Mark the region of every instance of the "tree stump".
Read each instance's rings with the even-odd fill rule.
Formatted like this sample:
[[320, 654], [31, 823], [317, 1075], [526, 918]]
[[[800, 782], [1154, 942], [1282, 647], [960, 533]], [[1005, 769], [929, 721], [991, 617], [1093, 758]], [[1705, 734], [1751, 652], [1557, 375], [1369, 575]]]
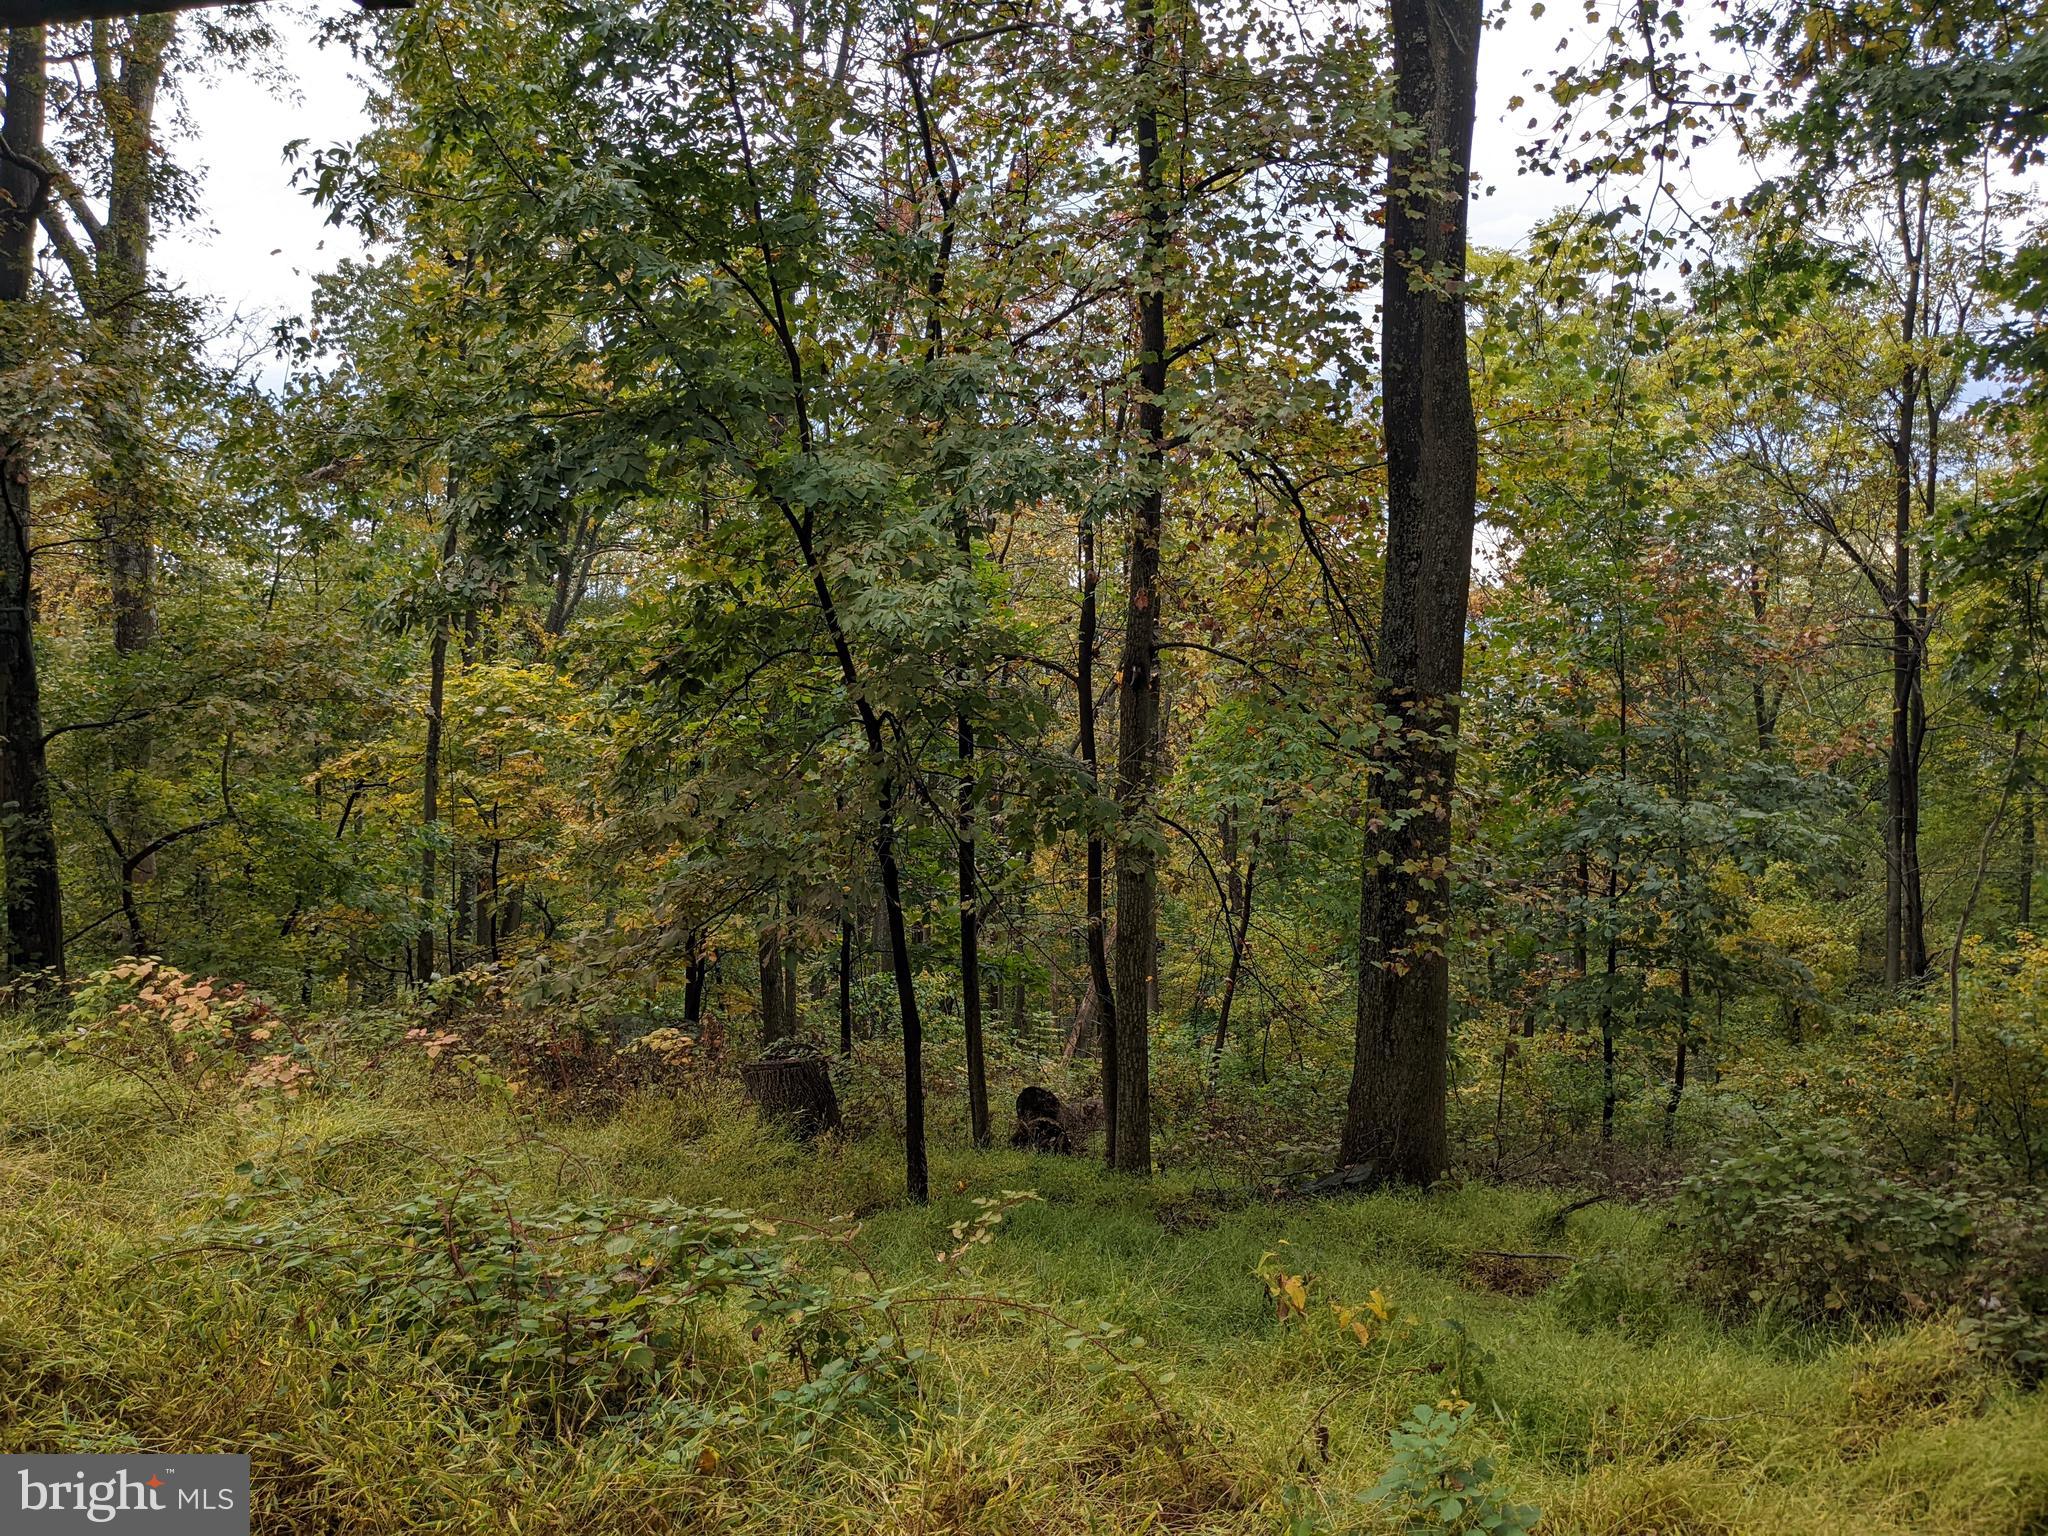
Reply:
[[1020, 1092], [1016, 1101], [1017, 1125], [1010, 1142], [1014, 1148], [1064, 1154], [1071, 1153], [1074, 1148], [1058, 1097], [1048, 1089], [1030, 1085]]
[[747, 1096], [767, 1118], [787, 1123], [800, 1139], [809, 1140], [824, 1132], [839, 1130], [842, 1121], [827, 1062], [815, 1053], [764, 1058], [741, 1066], [741, 1077]]

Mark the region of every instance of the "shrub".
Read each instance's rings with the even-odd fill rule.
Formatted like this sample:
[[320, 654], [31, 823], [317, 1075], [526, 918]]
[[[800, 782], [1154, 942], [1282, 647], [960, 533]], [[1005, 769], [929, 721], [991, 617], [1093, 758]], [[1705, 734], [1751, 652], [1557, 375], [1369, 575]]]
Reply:
[[297, 1184], [245, 1165], [252, 1187], [200, 1234], [202, 1250], [236, 1253], [253, 1269], [326, 1293], [339, 1321], [379, 1337], [404, 1342], [475, 1388], [532, 1405], [557, 1435], [604, 1414], [681, 1404], [707, 1427], [755, 1412], [779, 1421], [800, 1447], [837, 1411], [905, 1378], [915, 1356], [887, 1326], [886, 1297], [848, 1305], [801, 1269], [798, 1243], [747, 1212], [657, 1200], [640, 1204], [593, 1202], [519, 1214], [506, 1188], [475, 1181], [403, 1200], [363, 1217], [339, 1199], [301, 1200]]
[[1724, 1155], [1682, 1181], [1681, 1213], [1698, 1255], [1700, 1278], [1717, 1302], [1742, 1301], [1812, 1317], [1897, 1315], [1924, 1311], [1972, 1254], [1973, 1223], [1969, 1202], [1959, 1194], [1912, 1185], [1881, 1172], [1855, 1139], [1838, 1127], [1825, 1125], [1790, 1133], [1768, 1144]]
[[1962, 1334], [1981, 1355], [2013, 1371], [2025, 1383], [2036, 1386], [2048, 1378], [2048, 1226], [2039, 1189], [1982, 1198], [1978, 1203], [1977, 1258], [1962, 1283]]
[[242, 984], [193, 976], [154, 957], [133, 957], [91, 974], [80, 981], [67, 1014], [40, 1014], [38, 1034], [16, 1044], [32, 1053], [88, 1060], [141, 1083], [172, 1118], [181, 1118], [204, 1099], [233, 1089], [274, 1091], [294, 1098], [314, 1077], [311, 1053], [277, 1010]]

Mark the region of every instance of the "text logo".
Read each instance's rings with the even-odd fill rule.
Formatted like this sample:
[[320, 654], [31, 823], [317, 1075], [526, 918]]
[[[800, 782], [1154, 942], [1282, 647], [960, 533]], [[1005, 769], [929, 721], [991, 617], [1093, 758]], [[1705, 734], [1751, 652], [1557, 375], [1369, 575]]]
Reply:
[[146, 1536], [247, 1536], [249, 1525], [250, 1458], [246, 1455], [78, 1455], [0, 1455], [0, 1536], [69, 1536], [73, 1533], [112, 1532]]

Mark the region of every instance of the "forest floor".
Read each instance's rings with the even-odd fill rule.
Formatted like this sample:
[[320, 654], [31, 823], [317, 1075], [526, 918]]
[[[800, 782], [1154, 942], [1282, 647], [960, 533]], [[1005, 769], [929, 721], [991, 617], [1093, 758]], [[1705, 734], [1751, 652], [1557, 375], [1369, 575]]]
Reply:
[[[1722, 1324], [1668, 1284], [1676, 1261], [1666, 1212], [1601, 1203], [1553, 1222], [1570, 1191], [1468, 1187], [1431, 1196], [1275, 1202], [1189, 1174], [1120, 1182], [1084, 1159], [966, 1150], [935, 1134], [931, 1207], [902, 1204], [897, 1146], [883, 1136], [804, 1149], [759, 1131], [724, 1090], [634, 1097], [599, 1114], [515, 1118], [483, 1095], [399, 1070], [316, 1096], [168, 1110], [144, 1085], [63, 1063], [0, 1069], [0, 1450], [250, 1450], [258, 1532], [1294, 1532], [1402, 1529], [1384, 1505], [1360, 1500], [1390, 1465], [1389, 1432], [1417, 1405], [1473, 1403], [1464, 1439], [1504, 1493], [1542, 1508], [1542, 1532], [2013, 1533], [2048, 1531], [2048, 1403], [1979, 1368], [1942, 1323], [1875, 1332]], [[549, 1430], [528, 1394], [478, 1368], [458, 1319], [426, 1338], [354, 1326], [334, 1293], [263, 1270], [194, 1230], [262, 1170], [296, 1169], [305, 1203], [331, 1197], [360, 1212], [442, 1188], [482, 1166], [509, 1202], [723, 1202], [790, 1224], [850, 1215], [861, 1224], [858, 1266], [819, 1250], [843, 1296], [890, 1290], [920, 1357], [910, 1387], [879, 1408], [839, 1413], [801, 1445], [738, 1411], [718, 1430], [629, 1407]], [[700, 1360], [675, 1387], [733, 1401], [795, 1369], [757, 1354], [740, 1387]]]

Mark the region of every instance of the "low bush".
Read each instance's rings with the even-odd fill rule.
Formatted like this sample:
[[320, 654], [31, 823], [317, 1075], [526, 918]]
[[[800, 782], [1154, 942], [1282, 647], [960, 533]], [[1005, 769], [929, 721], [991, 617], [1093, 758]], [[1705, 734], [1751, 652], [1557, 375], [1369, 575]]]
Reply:
[[1816, 1318], [1843, 1316], [1872, 1318], [1924, 1312], [1950, 1287], [1972, 1255], [1974, 1223], [1970, 1202], [1958, 1193], [1911, 1184], [1884, 1172], [1854, 1137], [1839, 1127], [1821, 1125], [1723, 1155], [1682, 1180], [1680, 1215], [1697, 1255], [1699, 1282], [1716, 1304], [1744, 1304]]
[[27, 1013], [28, 1030], [9, 1044], [14, 1053], [83, 1059], [141, 1085], [170, 1120], [182, 1119], [209, 1101], [234, 1092], [274, 1092], [293, 1098], [314, 1081], [317, 1065], [307, 1043], [276, 1008], [241, 984], [194, 976], [155, 957], [127, 958], [83, 978], [72, 993], [68, 1010], [46, 1005]]
[[250, 1183], [198, 1237], [193, 1253], [231, 1256], [272, 1282], [303, 1287], [323, 1299], [331, 1321], [412, 1347], [453, 1377], [498, 1399], [515, 1397], [557, 1436], [599, 1417], [637, 1409], [682, 1410], [702, 1427], [764, 1418], [801, 1447], [840, 1409], [906, 1383], [915, 1355], [890, 1327], [886, 1296], [847, 1301], [804, 1269], [799, 1251], [808, 1242], [746, 1212], [656, 1200], [639, 1203], [593, 1201], [522, 1212], [509, 1188], [472, 1179], [361, 1214], [343, 1199], [307, 1198], [299, 1181], [244, 1165]]

